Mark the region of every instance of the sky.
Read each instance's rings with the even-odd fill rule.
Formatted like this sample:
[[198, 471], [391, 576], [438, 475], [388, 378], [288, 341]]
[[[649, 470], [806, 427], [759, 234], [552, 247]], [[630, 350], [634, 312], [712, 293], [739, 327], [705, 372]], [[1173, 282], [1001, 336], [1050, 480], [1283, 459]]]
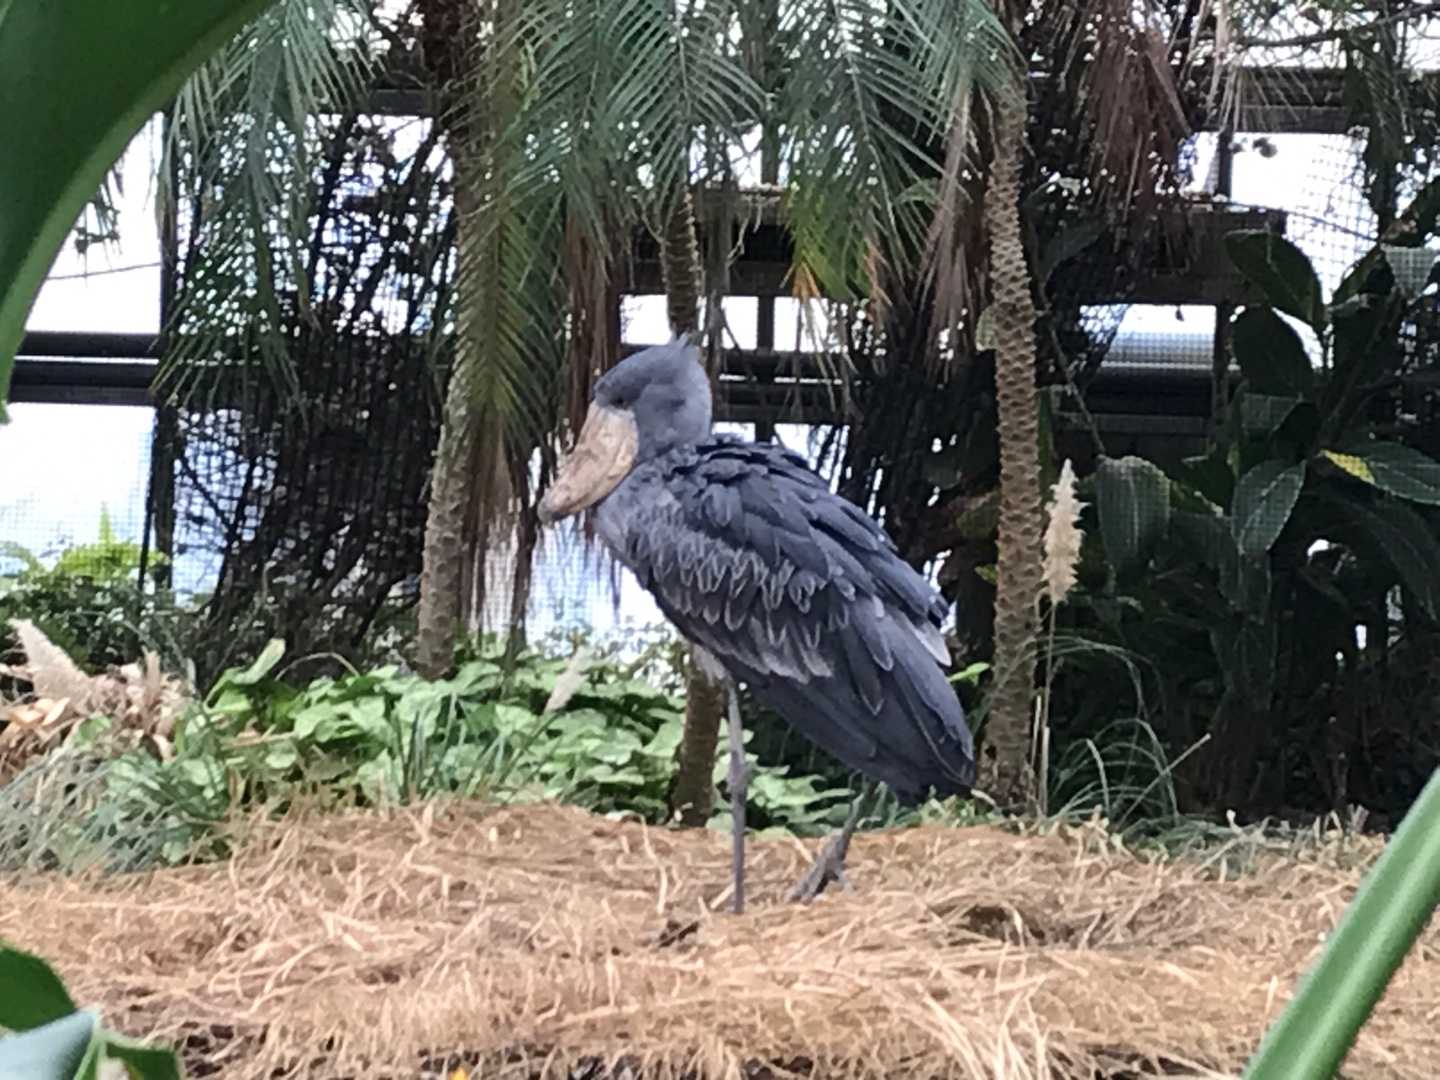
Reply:
[[[69, 544], [94, 539], [103, 505], [120, 535], [138, 540], [142, 529], [152, 412], [147, 408], [13, 404], [11, 424], [0, 426], [0, 460], [8, 464], [0, 475], [0, 542], [13, 541], [49, 559]], [[159, 318], [159, 252], [153, 196], [154, 130], [148, 129], [133, 143], [124, 160], [119, 242], [81, 255], [69, 243], [58, 257], [27, 324], [30, 329], [156, 332]], [[1280, 135], [1261, 145], [1244, 135], [1234, 161], [1234, 201], [1289, 210], [1288, 234], [1305, 248], [1328, 254], [1318, 265], [1327, 292], [1336, 282], [1345, 265], [1364, 252], [1362, 237], [1348, 236], [1331, 222], [1354, 217], [1356, 194], [1344, 181], [1355, 160], [1355, 143], [1346, 136]], [[1134, 307], [1127, 310], [1115, 348], [1135, 355], [1158, 335], [1187, 335], [1206, 358], [1214, 319], [1211, 308]], [[668, 340], [662, 297], [641, 297], [626, 301], [625, 339], [638, 345]], [[566, 621], [612, 624], [613, 608], [602, 587], [571, 598]], [[658, 612], [633, 582], [626, 580], [620, 599], [621, 619], [641, 625], [660, 621]], [[754, 347], [754, 299], [727, 302], [727, 317], [738, 346]], [[784, 300], [777, 308], [777, 342], [784, 348], [798, 344], [797, 308]], [[561, 595], [543, 596], [545, 588], [564, 589], [573, 575], [548, 574], [543, 563], [537, 574], [539, 609], [559, 609]], [[1197, 187], [1207, 173], [1215, 139], [1202, 135], [1196, 172]], [[806, 429], [786, 425], [777, 435], [792, 448], [804, 451]], [[574, 557], [558, 550], [552, 554], [563, 562]]]

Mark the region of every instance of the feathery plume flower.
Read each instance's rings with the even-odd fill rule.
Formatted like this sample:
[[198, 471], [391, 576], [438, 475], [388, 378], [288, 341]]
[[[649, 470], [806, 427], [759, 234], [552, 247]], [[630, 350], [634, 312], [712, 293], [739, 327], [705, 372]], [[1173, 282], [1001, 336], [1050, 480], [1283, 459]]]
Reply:
[[1086, 504], [1078, 499], [1076, 490], [1077, 480], [1071, 462], [1068, 458], [1064, 463], [1053, 489], [1052, 498], [1047, 507], [1048, 521], [1044, 537], [1044, 570], [1045, 592], [1052, 606], [1059, 605], [1077, 582], [1076, 569], [1079, 563], [1083, 531], [1079, 526], [1080, 513]]

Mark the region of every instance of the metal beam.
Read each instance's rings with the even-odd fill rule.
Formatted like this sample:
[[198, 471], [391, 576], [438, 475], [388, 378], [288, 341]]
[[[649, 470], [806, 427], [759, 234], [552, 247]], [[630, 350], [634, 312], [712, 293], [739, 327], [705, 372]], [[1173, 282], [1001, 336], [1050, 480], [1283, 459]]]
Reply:
[[149, 390], [156, 366], [154, 362], [42, 360], [21, 357], [14, 365], [9, 399], [11, 403], [44, 403], [55, 404], [148, 406], [153, 404]]
[[[1343, 134], [1358, 121], [1345, 106], [1343, 92], [1344, 70], [1332, 68], [1275, 67], [1243, 68], [1237, 77], [1237, 107], [1231, 118], [1234, 130], [1244, 133], [1282, 133]], [[421, 77], [408, 69], [387, 75], [370, 93], [369, 111], [378, 115], [414, 117], [427, 115], [431, 105]], [[1427, 89], [1440, 92], [1440, 72], [1419, 76], [1417, 80]], [[1031, 81], [1042, 85], [1049, 76], [1036, 72]], [[1196, 79], [1209, 80], [1207, 69], [1195, 72]], [[1221, 126], [1218, 120], [1205, 130], [1216, 130]]]
[[[842, 386], [834, 374], [845, 362], [842, 358], [777, 350], [730, 350], [723, 351], [717, 417], [721, 421], [830, 424], [844, 422]], [[149, 390], [156, 371], [155, 361], [77, 360], [36, 359], [31, 356], [17, 360], [13, 374], [11, 400], [15, 403], [46, 403], [145, 406], [154, 404]], [[1139, 413], [1157, 419], [1161, 427], [1203, 421], [1209, 410], [1209, 370], [1200, 366], [1144, 366], [1116, 365], [1111, 371], [1103, 367], [1086, 392], [1089, 410], [1097, 417]], [[76, 335], [68, 342], [63, 334], [47, 336], [44, 344], [65, 356], [80, 353], [79, 343], [95, 344], [90, 335]], [[212, 395], [212, 404], [224, 404], [225, 393]], [[113, 347], [136, 347], [132, 338]], [[634, 352], [641, 346], [627, 346], [625, 352]]]

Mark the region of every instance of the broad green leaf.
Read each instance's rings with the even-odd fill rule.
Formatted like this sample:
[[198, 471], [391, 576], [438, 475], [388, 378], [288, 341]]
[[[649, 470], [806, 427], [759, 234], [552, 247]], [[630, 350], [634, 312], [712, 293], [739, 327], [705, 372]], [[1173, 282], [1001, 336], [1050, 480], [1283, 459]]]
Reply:
[[1248, 392], [1239, 397], [1242, 426], [1248, 435], [1267, 438], [1277, 430], [1302, 402], [1300, 398]]
[[607, 763], [602, 762], [591, 766], [583, 772], [579, 778], [594, 783], [624, 784], [643, 785], [645, 778], [639, 771], [632, 768], [618, 769]]
[[1172, 520], [1176, 537], [1190, 547], [1192, 553], [1200, 558], [1203, 564], [1221, 571], [1236, 557], [1235, 541], [1228, 528], [1226, 519], [1222, 515], [1183, 510], [1174, 512]]
[[1226, 566], [1220, 582], [1222, 591], [1233, 607], [1254, 619], [1265, 619], [1268, 613], [1272, 587], [1272, 578], [1269, 558], [1264, 554], [1241, 555], [1237, 551], [1232, 559]]
[[1368, 484], [1375, 484], [1374, 475], [1363, 457], [1352, 454], [1347, 454], [1328, 450], [1324, 450], [1321, 455], [1341, 469], [1352, 476]]
[[1096, 471], [1096, 499], [1102, 537], [1107, 554], [1117, 573], [1123, 575], [1141, 564], [1168, 528], [1170, 512], [1170, 480], [1156, 465], [1139, 457], [1129, 456], [1122, 458], [1102, 458]]
[[1251, 390], [1257, 393], [1294, 397], [1307, 397], [1312, 390], [1314, 383], [1314, 368], [1297, 332], [1271, 308], [1251, 307], [1241, 312], [1232, 323], [1232, 345], [1237, 363]]
[[1440, 463], [1413, 448], [1395, 442], [1371, 442], [1352, 447], [1348, 452], [1322, 451], [1324, 457], [1353, 477], [1393, 495], [1426, 505], [1440, 505]]
[[1362, 398], [1369, 393], [1368, 385], [1396, 370], [1405, 357], [1399, 332], [1408, 305], [1397, 291], [1380, 295], [1365, 294], [1359, 297], [1354, 308], [1343, 313], [1337, 310], [1333, 316], [1333, 373], [1320, 397], [1319, 408], [1329, 427], [1326, 441], [1339, 442], [1345, 434], [1335, 430], [1335, 424], [1350, 417], [1351, 412]]
[[495, 730], [502, 735], [517, 735], [530, 732], [543, 723], [543, 719], [530, 710], [513, 705], [501, 703], [495, 706], [494, 715]]
[[1082, 253], [1104, 235], [1109, 227], [1107, 222], [1099, 217], [1082, 218], [1067, 226], [1061, 228], [1046, 244], [1037, 263], [1035, 274], [1037, 283], [1043, 286], [1059, 266]]
[[1345, 500], [1343, 504], [1347, 512], [1380, 548], [1396, 572], [1402, 584], [1415, 595], [1431, 618], [1440, 618], [1440, 542], [1427, 520], [1403, 502], [1384, 500], [1367, 505], [1354, 500]]
[[1288, 239], [1267, 230], [1236, 230], [1225, 237], [1227, 251], [1234, 265], [1261, 290], [1267, 302], [1277, 310], [1296, 317], [1317, 330], [1325, 326], [1326, 312], [1318, 277], [1308, 258]]
[[234, 686], [248, 687], [257, 685], [273, 670], [283, 656], [285, 649], [283, 639], [270, 639], [260, 654], [246, 669], [232, 669], [224, 673], [217, 682], [217, 689], [221, 686], [230, 687]]
[[87, 1011], [73, 1011], [68, 1014], [37, 1027], [0, 1039], [0, 1076], [28, 1080], [69, 1080], [89, 1074], [93, 1076], [98, 1055], [98, 1020], [94, 1013]]
[[[337, 706], [326, 702], [322, 702], [310, 705], [297, 711], [292, 718], [292, 732], [295, 738], [305, 740], [325, 741], [329, 737], [333, 736], [333, 728], [337, 719]], [[326, 735], [320, 735], [321, 729], [327, 729]]]
[[210, 54], [269, 4], [269, 0], [11, 0], [0, 4], [0, 125], [0, 270], [0, 421], [4, 420], [11, 369], [31, 305], [69, 230], [131, 138]]
[[132, 1080], [181, 1080], [183, 1073], [177, 1055], [172, 1051], [153, 1047], [107, 1033], [104, 1046], [105, 1056], [124, 1063]]
[[1261, 463], [1244, 474], [1236, 485], [1231, 513], [1232, 534], [1242, 555], [1257, 555], [1268, 551], [1285, 527], [1297, 501], [1305, 478], [1304, 463], [1290, 466], [1273, 459]]
[[1221, 664], [1227, 684], [1237, 693], [1240, 702], [1252, 711], [1263, 712], [1269, 708], [1275, 685], [1275, 663], [1278, 641], [1277, 626], [1273, 619], [1246, 615], [1233, 626], [1213, 626], [1211, 632], [1212, 647]]
[[1215, 506], [1223, 507], [1230, 505], [1236, 479], [1223, 451], [1217, 448], [1209, 453], [1185, 458], [1178, 467], [1179, 480], [1188, 484]]
[[26, 1031], [52, 1022], [75, 1012], [76, 1006], [59, 978], [47, 962], [36, 955], [6, 946], [0, 948], [0, 1027], [15, 1031]]
[[265, 766], [275, 772], [284, 772], [293, 767], [299, 761], [299, 755], [293, 743], [287, 740], [268, 749], [264, 760]]
[[382, 805], [394, 800], [403, 790], [402, 773], [397, 760], [387, 752], [361, 764], [355, 773], [355, 781], [360, 790], [373, 805]]

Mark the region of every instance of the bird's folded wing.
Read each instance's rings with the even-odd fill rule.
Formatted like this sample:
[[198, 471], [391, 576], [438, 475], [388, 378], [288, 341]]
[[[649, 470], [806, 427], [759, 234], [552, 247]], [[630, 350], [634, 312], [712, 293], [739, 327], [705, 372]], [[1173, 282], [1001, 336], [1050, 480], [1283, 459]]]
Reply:
[[[939, 667], [950, 660], [940, 630], [946, 606], [936, 590], [900, 557], [883, 529], [860, 509], [831, 492], [801, 458], [777, 446], [717, 441], [673, 459], [628, 529], [625, 560], [683, 634], [705, 646], [733, 672], [749, 680], [784, 685], [776, 700], [806, 689], [814, 705], [828, 710], [827, 730], [873, 756], [882, 740], [906, 737], [943, 760], [969, 758], [972, 743], [958, 701]], [[787, 715], [791, 722], [809, 730], [815, 723]]]

